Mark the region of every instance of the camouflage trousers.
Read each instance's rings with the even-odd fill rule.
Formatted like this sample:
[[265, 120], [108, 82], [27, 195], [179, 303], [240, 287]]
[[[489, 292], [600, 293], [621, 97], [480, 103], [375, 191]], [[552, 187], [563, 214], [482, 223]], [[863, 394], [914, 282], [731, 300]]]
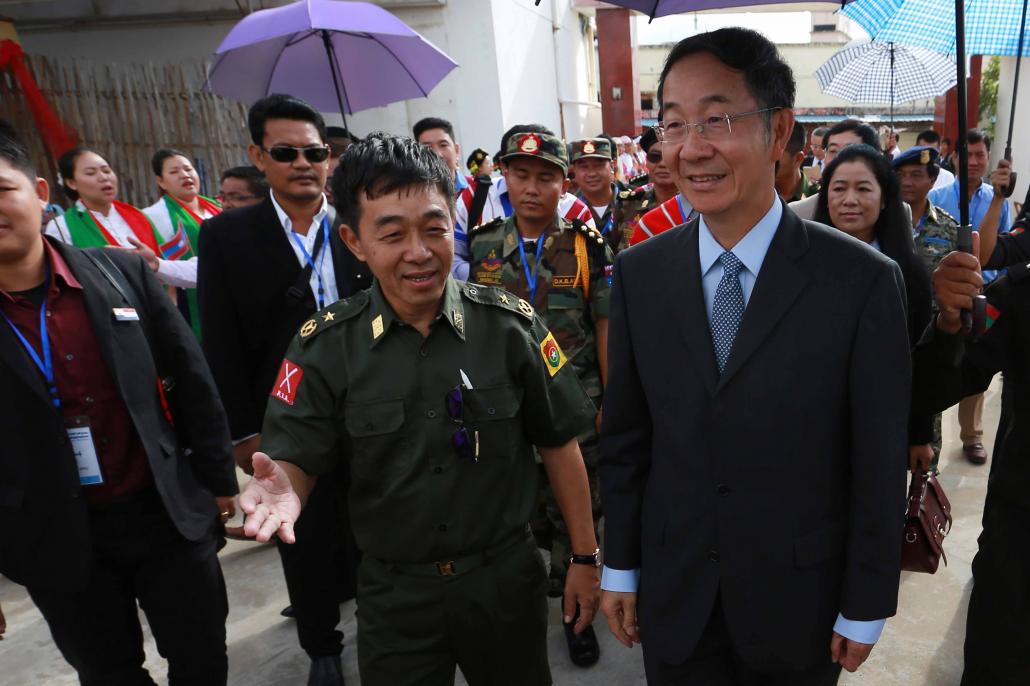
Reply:
[[[564, 576], [567, 571], [570, 557], [572, 553], [569, 532], [542, 464], [537, 464], [540, 472], [536, 511], [530, 524], [538, 547], [550, 551], [551, 573], [556, 576]], [[598, 437], [596, 431], [592, 430], [578, 437], [580, 448], [585, 463], [589, 483], [595, 535], [598, 535], [598, 525], [602, 514], [597, 469], [599, 454]]]

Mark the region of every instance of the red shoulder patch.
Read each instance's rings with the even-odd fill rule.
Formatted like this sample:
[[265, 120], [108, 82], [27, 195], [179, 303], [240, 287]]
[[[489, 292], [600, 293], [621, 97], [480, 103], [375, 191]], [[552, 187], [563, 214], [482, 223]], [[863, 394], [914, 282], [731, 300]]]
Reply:
[[293, 406], [300, 383], [303, 376], [303, 371], [301, 367], [292, 362], [287, 359], [284, 359], [278, 375], [272, 390], [271, 395], [289, 406]]

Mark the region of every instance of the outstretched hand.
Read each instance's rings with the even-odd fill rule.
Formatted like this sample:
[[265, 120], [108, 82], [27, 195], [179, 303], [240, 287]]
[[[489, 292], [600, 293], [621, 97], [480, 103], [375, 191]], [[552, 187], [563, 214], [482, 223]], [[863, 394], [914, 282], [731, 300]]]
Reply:
[[243, 529], [246, 536], [255, 538], [260, 542], [267, 542], [276, 534], [284, 542], [290, 544], [295, 543], [294, 525], [301, 512], [301, 502], [285, 470], [264, 453], [258, 452], [253, 455], [253, 478], [247, 483], [239, 497], [240, 507], [246, 516]]

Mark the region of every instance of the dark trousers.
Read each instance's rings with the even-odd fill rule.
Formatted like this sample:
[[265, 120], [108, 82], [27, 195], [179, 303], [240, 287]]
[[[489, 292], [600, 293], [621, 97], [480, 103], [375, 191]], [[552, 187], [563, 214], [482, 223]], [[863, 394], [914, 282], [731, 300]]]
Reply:
[[290, 603], [294, 609], [299, 643], [311, 658], [340, 655], [343, 648], [343, 633], [336, 630], [341, 618], [339, 604], [355, 597], [356, 569], [359, 556], [350, 526], [345, 501], [346, 485], [345, 468], [334, 473], [321, 476], [316, 482], [295, 528], [296, 542], [288, 545], [276, 538], [284, 572]]
[[[983, 530], [978, 540], [979, 548], [972, 564], [973, 588], [970, 598], [967, 619], [962, 686], [1025, 686], [1030, 680], [1030, 553], [1026, 544], [1028, 538], [1026, 524], [1030, 511], [993, 498], [989, 491], [983, 519]], [[1008, 455], [1008, 460], [1024, 456]]]
[[93, 544], [93, 562], [88, 587], [74, 592], [28, 586], [29, 594], [49, 625], [54, 641], [68, 663], [77, 670], [82, 686], [151, 686], [155, 683], [144, 668], [143, 636], [138, 616], [137, 602], [145, 613], [161, 656], [168, 660], [168, 681], [171, 686], [225, 686], [228, 677], [225, 624], [228, 608], [224, 579], [216, 556], [217, 540], [213, 537], [197, 542], [186, 541], [175, 529], [156, 493], [150, 490], [117, 505], [92, 509], [90, 515]]
[[501, 550], [485, 556], [483, 563], [464, 570], [458, 568], [456, 576], [441, 576], [433, 571], [435, 565], [394, 565], [365, 556], [359, 569], [358, 656], [362, 686], [454, 686], [456, 667], [460, 668], [469, 686], [548, 686], [552, 683], [547, 656], [547, 576], [542, 557], [530, 534]]
[[840, 665], [830, 661], [829, 656], [830, 635], [826, 641], [826, 662], [808, 669], [786, 672], [765, 672], [757, 671], [742, 663], [734, 648], [726, 625], [721, 599], [717, 598], [711, 616], [696, 648], [686, 662], [676, 665], [661, 662], [647, 651], [646, 640], [643, 645], [645, 673], [649, 686], [832, 686], [837, 684], [841, 669]]

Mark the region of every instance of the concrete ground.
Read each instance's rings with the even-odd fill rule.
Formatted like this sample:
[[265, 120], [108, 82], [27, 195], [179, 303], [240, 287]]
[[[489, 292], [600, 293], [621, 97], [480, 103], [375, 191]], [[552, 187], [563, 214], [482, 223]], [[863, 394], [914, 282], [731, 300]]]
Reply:
[[[843, 675], [840, 684], [870, 686], [958, 686], [961, 674], [966, 607], [971, 586], [970, 564], [975, 553], [989, 466], [974, 467], [961, 456], [955, 409], [945, 414], [941, 481], [953, 505], [955, 523], [946, 543], [949, 564], [933, 576], [904, 573], [898, 615], [891, 620], [868, 662], [856, 673]], [[293, 686], [305, 684], [309, 660], [298, 647], [293, 622], [278, 615], [287, 602], [278, 556], [272, 546], [232, 542], [220, 553], [229, 591], [228, 643], [231, 686]], [[54, 646], [45, 623], [21, 587], [0, 578], [0, 601], [8, 623], [7, 638], [0, 643], [0, 682], [14, 686], [70, 686], [79, 683]], [[551, 626], [548, 638], [555, 685], [593, 684], [644, 685], [640, 646], [628, 651], [612, 639], [602, 619], [595, 621], [603, 650], [599, 664], [588, 670], [580, 670], [568, 662], [556, 599], [552, 600]], [[345, 637], [344, 665], [348, 684], [359, 684], [356, 663], [354, 601], [342, 605]], [[991, 452], [1000, 403], [1000, 385], [996, 382], [989, 392], [984, 415], [985, 444]], [[162, 685], [166, 668], [146, 627], [147, 667]], [[459, 673], [457, 683], [465, 684]]]

